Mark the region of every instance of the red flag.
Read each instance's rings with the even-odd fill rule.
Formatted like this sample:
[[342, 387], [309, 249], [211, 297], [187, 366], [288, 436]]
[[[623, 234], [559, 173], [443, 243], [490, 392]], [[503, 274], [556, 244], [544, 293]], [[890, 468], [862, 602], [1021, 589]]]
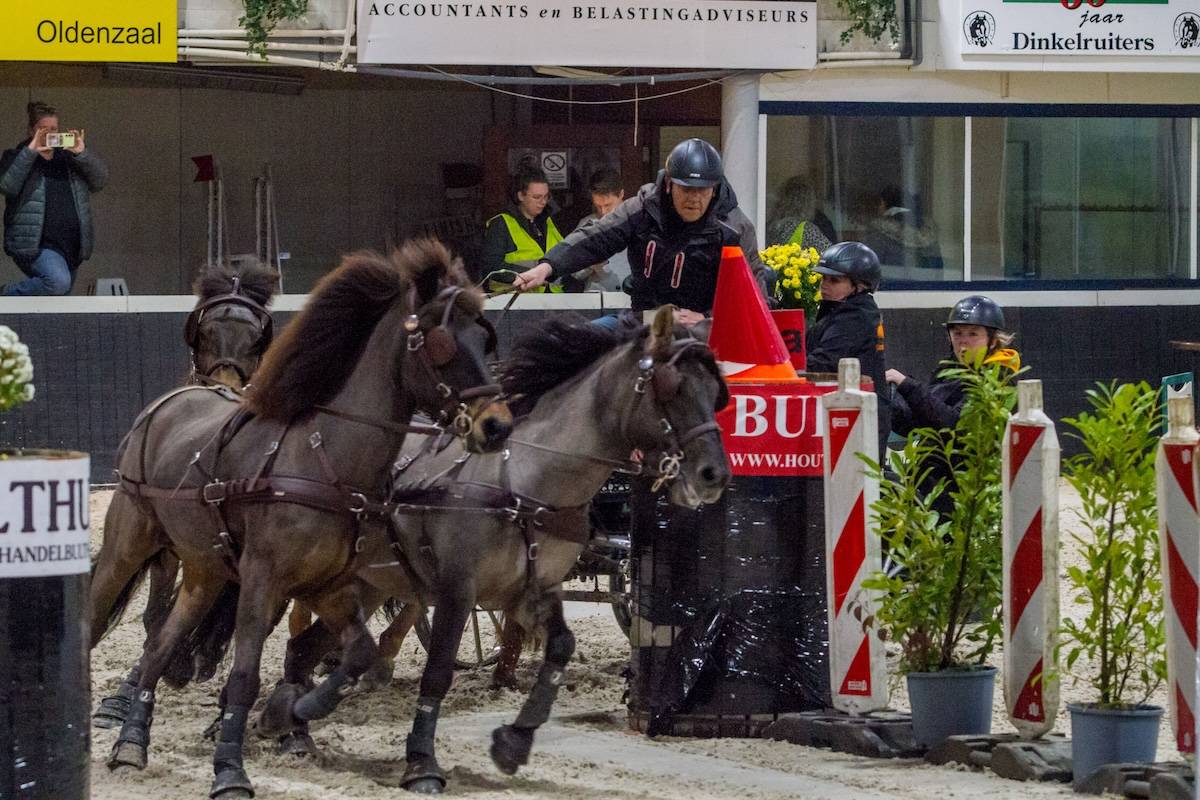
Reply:
[[211, 182], [215, 178], [214, 163], [214, 158], [212, 155], [192, 156], [192, 160], [196, 166], [197, 172], [193, 182]]

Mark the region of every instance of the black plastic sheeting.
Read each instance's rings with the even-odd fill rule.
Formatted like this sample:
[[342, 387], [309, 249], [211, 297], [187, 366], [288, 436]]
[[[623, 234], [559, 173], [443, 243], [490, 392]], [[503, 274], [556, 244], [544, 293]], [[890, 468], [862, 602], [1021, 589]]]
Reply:
[[[635, 621], [630, 710], [649, 715], [648, 735], [670, 734], [673, 716], [743, 717], [828, 708], [830, 700], [824, 560], [823, 488], [821, 479], [736, 477], [719, 502], [693, 512], [667, 503], [665, 494], [651, 495], [647, 481], [635, 480], [632, 493], [632, 568], [635, 613], [645, 622]], [[720, 728], [739, 736], [737, 725]]]
[[85, 800], [89, 795], [89, 762], [90, 702], [88, 620], [88, 578], [87, 574], [48, 577], [0, 579], [0, 800]]

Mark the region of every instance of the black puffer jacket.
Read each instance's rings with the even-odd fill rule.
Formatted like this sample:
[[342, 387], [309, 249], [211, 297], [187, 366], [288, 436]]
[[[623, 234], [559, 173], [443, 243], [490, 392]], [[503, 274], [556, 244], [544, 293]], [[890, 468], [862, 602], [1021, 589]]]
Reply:
[[[5, 151], [0, 158], [0, 191], [6, 198], [4, 217], [4, 251], [15, 258], [35, 258], [40, 250], [45, 213], [46, 195], [45, 180], [42, 174], [44, 160], [35, 152], [28, 149], [28, 139], [16, 147]], [[78, 155], [61, 150], [55, 152], [54, 159], [68, 159], [70, 171], [70, 184], [80, 225], [79, 257], [82, 262], [92, 255], [94, 239], [90, 194], [103, 188], [108, 174], [103, 162], [87, 150]]]
[[842, 301], [821, 301], [816, 320], [806, 335], [807, 369], [811, 372], [837, 372], [839, 359], [855, 357], [860, 361], [861, 374], [872, 379], [878, 399], [877, 414], [880, 437], [880, 457], [884, 454], [887, 440], [891, 427], [890, 391], [885, 379], [886, 370], [884, 328], [881, 314], [871, 294], [863, 292], [851, 296]]
[[668, 303], [708, 315], [712, 309], [723, 246], [740, 246], [765, 297], [774, 277], [759, 258], [754, 225], [738, 207], [736, 194], [726, 180], [720, 183], [706, 215], [696, 223], [686, 225], [678, 216], [665, 189], [666, 173], [661, 171], [655, 183], [646, 185], [606, 216], [570, 234], [546, 255], [555, 279], [604, 261], [626, 249], [631, 273], [631, 306], [634, 311], [652, 309]]

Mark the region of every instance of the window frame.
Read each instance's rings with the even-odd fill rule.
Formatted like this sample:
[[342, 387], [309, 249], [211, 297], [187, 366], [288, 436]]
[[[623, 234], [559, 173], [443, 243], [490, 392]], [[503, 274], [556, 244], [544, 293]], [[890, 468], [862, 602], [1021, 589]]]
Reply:
[[[1200, 286], [1198, 243], [1200, 229], [1200, 104], [999, 103], [842, 101], [759, 101], [759, 113], [764, 118], [797, 116], [952, 117], [964, 119], [963, 229], [964, 233], [963, 279], [950, 281], [898, 281], [893, 284], [899, 291], [953, 290], [966, 288], [995, 291], [1135, 289], [1195, 288]], [[1024, 278], [976, 280], [972, 278], [972, 240], [971, 217], [972, 186], [971, 173], [972, 119], [977, 117], [1083, 118], [1088, 117], [1120, 117], [1186, 119], [1190, 124], [1189, 156], [1188, 277], [1136, 278], [1035, 279]], [[760, 125], [762, 149], [760, 164], [765, 164], [769, 138], [766, 124]], [[765, 183], [765, 175], [760, 175], [760, 185]]]

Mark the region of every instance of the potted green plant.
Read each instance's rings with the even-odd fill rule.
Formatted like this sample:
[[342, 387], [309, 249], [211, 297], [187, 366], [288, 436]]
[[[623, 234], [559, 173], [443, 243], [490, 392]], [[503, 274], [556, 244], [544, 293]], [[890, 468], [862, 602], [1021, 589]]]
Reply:
[[[1015, 404], [1017, 372], [1001, 364], [946, 367], [943, 377], [961, 382], [967, 399], [955, 428], [946, 430], [927, 428], [913, 431], [891, 464], [895, 473], [880, 481], [880, 498], [873, 508], [889, 565], [863, 584], [878, 593], [877, 613], [864, 623], [900, 645], [899, 673], [906, 676], [916, 740], [929, 748], [954, 735], [989, 732], [996, 669], [985, 664], [1001, 634], [1002, 523], [1001, 448], [1005, 424]], [[948, 464], [955, 479], [934, 478]], [[867, 464], [880, 476], [877, 464]]]
[[[1155, 465], [1159, 404], [1157, 391], [1145, 382], [1135, 384], [1101, 385], [1086, 394], [1092, 410], [1064, 420], [1084, 450], [1066, 461], [1066, 478], [1080, 496], [1083, 533], [1071, 535], [1079, 546], [1083, 564], [1069, 566], [1065, 574], [1076, 605], [1085, 608], [1082, 616], [1062, 620], [1060, 650], [1065, 649], [1065, 666], [1076, 682], [1083, 680], [1092, 687], [1095, 700], [1071, 705], [1073, 769], [1077, 786], [1099, 767], [1107, 763], [1153, 761], [1162, 709], [1146, 703], [1167, 678], [1162, 582], [1158, 544]], [[1076, 667], [1082, 657], [1088, 668]]]

